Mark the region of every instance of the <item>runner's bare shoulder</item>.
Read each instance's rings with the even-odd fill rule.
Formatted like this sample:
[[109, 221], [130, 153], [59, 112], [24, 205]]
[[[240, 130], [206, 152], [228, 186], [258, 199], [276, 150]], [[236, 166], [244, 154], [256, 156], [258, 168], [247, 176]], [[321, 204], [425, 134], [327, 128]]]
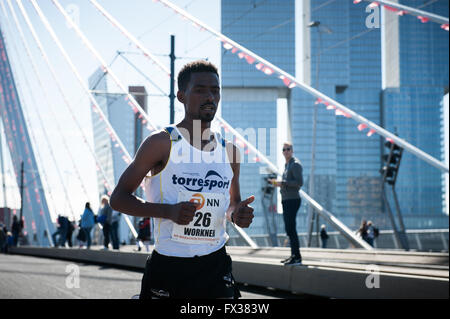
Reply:
[[159, 166], [164, 166], [168, 159], [170, 152], [171, 143], [170, 140], [170, 136], [167, 131], [163, 130], [158, 130], [147, 137], [141, 145], [137, 153], [134, 161], [139, 165], [140, 164], [144, 165], [151, 169], [157, 168]]

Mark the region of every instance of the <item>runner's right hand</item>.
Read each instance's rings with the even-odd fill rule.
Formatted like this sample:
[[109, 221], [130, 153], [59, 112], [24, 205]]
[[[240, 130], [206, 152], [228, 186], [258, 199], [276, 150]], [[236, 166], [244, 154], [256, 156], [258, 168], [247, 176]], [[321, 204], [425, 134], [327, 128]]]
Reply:
[[180, 225], [187, 225], [193, 220], [195, 213], [197, 209], [197, 204], [190, 202], [180, 202], [180, 203], [172, 205], [169, 210], [169, 214], [168, 218], [174, 222]]

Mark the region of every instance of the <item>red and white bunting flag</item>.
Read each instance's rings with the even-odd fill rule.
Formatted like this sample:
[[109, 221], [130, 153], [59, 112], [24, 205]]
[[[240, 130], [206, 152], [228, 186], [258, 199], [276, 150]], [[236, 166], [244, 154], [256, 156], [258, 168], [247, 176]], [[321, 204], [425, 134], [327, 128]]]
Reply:
[[239, 50], [237, 48], [233, 47], [231, 52], [233, 53], [233, 54], [237, 52]]
[[281, 74], [280, 79], [283, 81], [284, 85], [285, 85], [289, 87], [290, 85], [291, 84], [289, 79], [282, 75]]
[[252, 159], [256, 162], [260, 162], [260, 158], [259, 157], [255, 157]]
[[247, 63], [252, 64], [256, 61], [256, 59], [248, 55], [246, 55], [245, 58], [247, 62]]
[[421, 20], [422, 23], [427, 23], [429, 20], [429, 18], [421, 16], [417, 16], [418, 19]]
[[358, 126], [358, 130], [361, 131], [368, 127], [366, 124], [359, 124]]
[[321, 98], [317, 98], [316, 102], [314, 103], [317, 104], [321, 104], [323, 100]]
[[386, 141], [390, 142], [394, 144], [394, 140], [390, 138], [386, 138]]
[[245, 53], [241, 52], [239, 52], [238, 55], [239, 58], [241, 59], [245, 57], [246, 56]]
[[271, 68], [267, 67], [265, 67], [264, 66], [263, 71], [266, 75], [272, 75], [274, 72]]
[[355, 4], [357, 4], [363, 1], [361, 0], [353, 0], [354, 5]]
[[326, 109], [329, 110], [333, 110], [337, 108], [333, 105], [327, 105]]
[[373, 129], [371, 129], [367, 134], [368, 137], [372, 136], [376, 131]]
[[400, 10], [386, 5], [382, 6], [389, 11], [396, 12], [397, 12]]
[[250, 152], [250, 151], [247, 147], [247, 150], [246, 148], [244, 152], [247, 156]]
[[374, 8], [379, 6], [379, 3], [377, 2], [372, 2], [369, 6], [370, 8]]
[[408, 12], [404, 10], [399, 10], [397, 13], [397, 15], [401, 16], [405, 16], [403, 15], [408, 14]]
[[255, 66], [256, 68], [256, 69], [260, 70], [265, 66], [261, 63], [259, 63]]
[[449, 31], [449, 24], [443, 24], [442, 23], [441, 28], [447, 31]]
[[294, 82], [293, 82], [289, 84], [288, 88], [292, 89], [293, 88], [297, 86], [298, 85]]
[[226, 42], [223, 44], [223, 47], [227, 50], [229, 50], [233, 48], [234, 47], [230, 44]]
[[339, 109], [336, 109], [335, 111], [335, 115], [338, 116], [343, 116], [344, 114], [344, 112]]

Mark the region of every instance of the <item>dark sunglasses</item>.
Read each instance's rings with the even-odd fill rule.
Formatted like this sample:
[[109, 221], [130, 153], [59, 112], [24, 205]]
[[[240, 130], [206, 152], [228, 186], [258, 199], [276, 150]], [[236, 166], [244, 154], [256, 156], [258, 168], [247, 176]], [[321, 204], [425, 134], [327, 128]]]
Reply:
[[284, 148], [282, 149], [284, 153], [284, 151], [289, 151], [292, 149], [290, 148]]

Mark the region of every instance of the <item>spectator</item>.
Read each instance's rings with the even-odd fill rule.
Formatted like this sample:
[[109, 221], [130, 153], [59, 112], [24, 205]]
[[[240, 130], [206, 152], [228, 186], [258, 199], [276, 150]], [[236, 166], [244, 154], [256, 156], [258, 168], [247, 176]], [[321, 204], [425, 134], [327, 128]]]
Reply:
[[367, 224], [367, 241], [373, 248], [375, 239], [378, 237], [379, 232], [378, 228], [373, 225], [372, 221], [368, 221]]
[[72, 239], [73, 233], [75, 229], [74, 222], [72, 222], [68, 220], [67, 236], [66, 237], [68, 244], [69, 247], [72, 247]]
[[7, 251], [10, 249], [8, 248], [14, 245], [14, 238], [11, 232], [7, 232]]
[[358, 233], [364, 241], [368, 242], [368, 234], [367, 221], [365, 220], [363, 220], [360, 227], [358, 231]]
[[112, 218], [112, 213], [113, 213], [112, 209], [109, 204], [109, 198], [107, 195], [103, 195], [101, 199], [101, 207], [98, 214], [103, 222], [104, 247], [103, 250], [108, 250], [108, 246], [109, 246], [111, 236]]
[[61, 233], [61, 227], [59, 222], [60, 220], [61, 215], [59, 213], [56, 221], [57, 223], [57, 230], [52, 234], [52, 238], [54, 245], [54, 247], [58, 247], [59, 245], [59, 237]]
[[111, 232], [110, 232], [113, 249], [118, 250], [119, 248], [120, 243], [119, 238], [119, 233], [118, 231], [121, 214], [121, 213], [117, 211], [113, 211], [112, 214]]
[[59, 229], [59, 244], [61, 247], [65, 247], [66, 242], [68, 234], [69, 226], [69, 221], [67, 217], [63, 216], [60, 215], [58, 219]]
[[7, 234], [6, 227], [3, 226], [3, 224], [0, 224], [0, 253], [6, 253], [5, 250], [6, 250], [5, 248], [7, 245]]
[[85, 209], [81, 218], [81, 230], [84, 232], [85, 238], [87, 242], [87, 249], [90, 249], [91, 243], [91, 234], [90, 234], [92, 229], [95, 224], [95, 221], [94, 214], [90, 206], [91, 205], [88, 201], [85, 205]]
[[43, 234], [43, 239], [42, 246], [47, 247], [51, 247], [52, 245], [51, 246], [51, 241], [48, 236], [47, 230], [44, 229]]
[[321, 227], [320, 235], [322, 242], [322, 248], [327, 248], [327, 243], [329, 236], [327, 233], [326, 228], [327, 227], [323, 224]]
[[280, 188], [283, 210], [283, 218], [284, 220], [286, 233], [289, 238], [291, 249], [291, 256], [281, 262], [286, 265], [301, 265], [302, 261], [299, 242], [296, 225], [296, 219], [297, 213], [301, 205], [301, 200], [299, 192], [303, 184], [302, 166], [299, 160], [293, 156], [293, 146], [291, 142], [285, 142], [282, 149], [285, 160], [285, 168], [281, 182], [273, 179], [269, 180], [273, 185]]
[[137, 240], [138, 238], [138, 251], [142, 250], [141, 249], [141, 243], [145, 243], [146, 251], [149, 252], [149, 247], [151, 234], [150, 227], [150, 218], [143, 218], [139, 223], [139, 230]]
[[19, 236], [22, 230], [23, 226], [23, 220], [21, 220], [19, 221], [16, 215], [14, 215], [13, 219], [12, 228], [11, 226], [13, 241], [13, 246], [17, 246], [19, 238]]
[[76, 239], [77, 239], [79, 243], [79, 247], [80, 249], [83, 248], [84, 244], [85, 243], [87, 239], [86, 237], [85, 230], [81, 228], [81, 220], [80, 218], [78, 225], [78, 233]]

